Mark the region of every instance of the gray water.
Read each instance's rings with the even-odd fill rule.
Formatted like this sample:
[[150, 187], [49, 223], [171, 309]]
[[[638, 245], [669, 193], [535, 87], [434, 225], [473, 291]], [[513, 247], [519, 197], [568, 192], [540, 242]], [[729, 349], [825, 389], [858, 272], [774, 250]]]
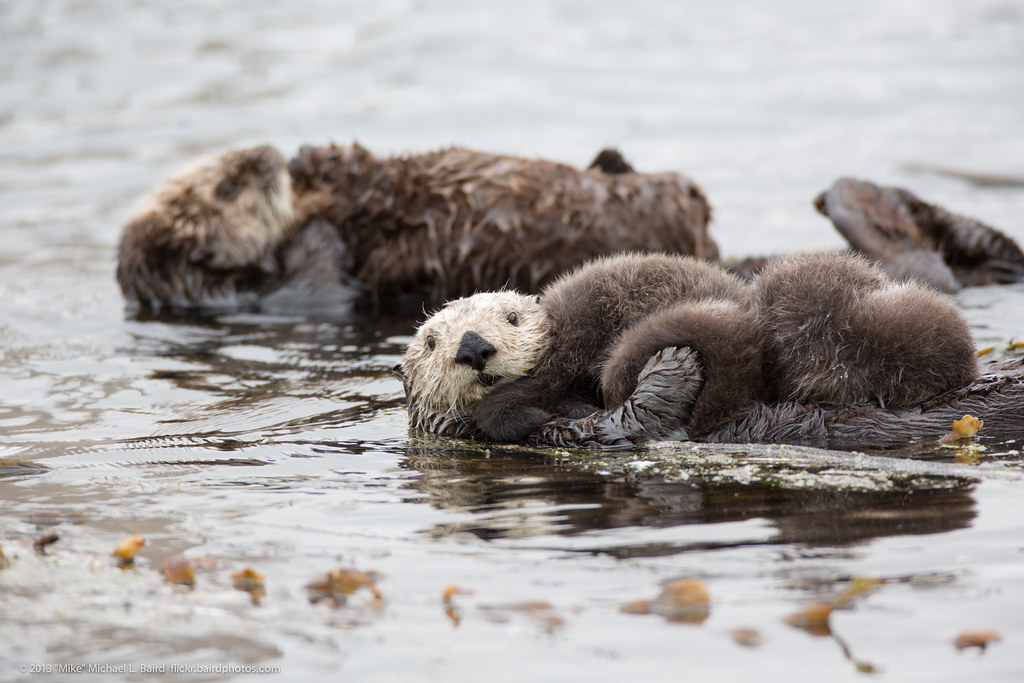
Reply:
[[[1024, 191], [919, 170], [921, 166], [1024, 177], [1024, 5], [1016, 1], [717, 2], [273, 2], [0, 0], [0, 459], [0, 545], [10, 565], [0, 571], [0, 680], [214, 680], [218, 673], [173, 672], [172, 666], [270, 666], [284, 680], [741, 680], [842, 681], [870, 675], [893, 681], [1018, 681], [1024, 674], [1024, 532], [1017, 446], [982, 442], [988, 451], [930, 450], [880, 460], [791, 449], [694, 451], [677, 445], [606, 458], [409, 439], [399, 383], [389, 376], [415, 321], [395, 318], [365, 322], [245, 315], [188, 321], [127, 319], [112, 276], [116, 239], [134, 204], [150, 186], [196, 156], [266, 142], [290, 154], [300, 145], [357, 140], [379, 154], [422, 151], [453, 144], [585, 165], [601, 146], [617, 145], [640, 170], [682, 170], [703, 185], [715, 208], [714, 232], [727, 258], [842, 245], [809, 200], [842, 174], [908, 187], [922, 197], [995, 225], [1024, 243]], [[982, 348], [1024, 336], [1024, 285], [970, 289], [957, 296]], [[670, 580], [702, 578], [711, 596], [711, 616], [700, 625], [620, 613], [619, 603], [653, 596]], [[360, 591], [342, 607], [310, 602], [304, 585], [336, 566], [381, 572], [382, 605]], [[832, 636], [815, 636], [782, 621], [809, 603], [836, 598], [853, 576], [885, 579], [887, 583], [831, 618]], [[163, 560], [179, 553], [199, 568], [194, 591], [173, 587], [159, 573]], [[265, 575], [267, 594], [257, 605], [231, 586], [231, 573], [248, 565]], [[116, 569], [109, 552], [133, 532], [147, 537], [134, 570]], [[954, 648], [957, 633], [995, 629], [1003, 638], [983, 652]], [[440, 598], [447, 585], [459, 586], [457, 624]], [[761, 645], [742, 647], [729, 634], [736, 628], [756, 629]], [[54, 673], [69, 665], [123, 667], [125, 672]], [[32, 542], [52, 530], [61, 536], [42, 556]], [[268, 680], [268, 674], [234, 672], [233, 680]], [[547, 610], [507, 608], [523, 602], [548, 602]]]

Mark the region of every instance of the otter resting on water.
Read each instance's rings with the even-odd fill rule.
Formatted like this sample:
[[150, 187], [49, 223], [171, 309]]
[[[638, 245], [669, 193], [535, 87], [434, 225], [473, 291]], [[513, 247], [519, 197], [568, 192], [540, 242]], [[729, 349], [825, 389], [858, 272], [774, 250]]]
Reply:
[[657, 439], [682, 438], [705, 441], [794, 442], [853, 445], [886, 445], [939, 439], [965, 411], [985, 416], [987, 434], [1016, 430], [1024, 416], [1024, 374], [1004, 365], [979, 377], [973, 341], [962, 315], [948, 299], [918, 284], [897, 284], [860, 256], [824, 253], [800, 255], [771, 264], [750, 284], [712, 265], [684, 257], [631, 255], [600, 259], [551, 284], [539, 297], [508, 292], [486, 293], [451, 302], [420, 326], [396, 370], [405, 387], [411, 426], [441, 435], [565, 446], [628, 446]]
[[[603, 150], [585, 172], [560, 163], [453, 148], [401, 157], [377, 157], [357, 144], [346, 146], [305, 147], [289, 162], [269, 146], [227, 152], [200, 162], [172, 176], [153, 191], [122, 230], [116, 277], [130, 306], [154, 310], [227, 309], [246, 308], [299, 310], [352, 305], [376, 307], [404, 299], [436, 303], [476, 291], [510, 288], [534, 293], [558, 276], [594, 257], [627, 251], [676, 253], [716, 261], [719, 252], [707, 229], [711, 211], [703, 191], [680, 173], [638, 173], [616, 150]], [[1024, 280], [1024, 254], [1011, 239], [988, 226], [927, 203], [903, 189], [879, 187], [865, 181], [841, 179], [815, 201], [820, 211], [829, 217], [855, 250], [870, 256], [897, 279], [917, 279], [947, 293], [961, 286]], [[748, 278], [772, 259], [748, 259], [732, 268]]]
[[561, 273], [593, 257], [625, 250], [682, 253], [717, 261], [719, 251], [708, 231], [710, 208], [701, 188], [679, 173], [638, 174], [615, 152], [606, 149], [585, 172], [561, 163], [453, 148], [401, 157], [376, 157], [360, 145], [305, 147], [287, 165], [281, 154], [268, 146], [229, 152], [196, 164], [172, 176], [150, 195], [124, 229], [119, 247], [117, 279], [129, 303], [152, 310], [260, 307], [286, 289], [297, 292], [286, 299], [301, 305], [301, 291], [341, 289], [340, 299], [374, 303], [410, 296], [433, 302], [482, 290], [512, 287], [534, 292]]

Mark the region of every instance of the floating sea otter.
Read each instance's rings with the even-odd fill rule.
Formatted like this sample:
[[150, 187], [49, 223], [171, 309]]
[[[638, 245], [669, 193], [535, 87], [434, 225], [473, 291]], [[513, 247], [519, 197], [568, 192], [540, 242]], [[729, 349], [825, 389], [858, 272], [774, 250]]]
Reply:
[[405, 387], [411, 426], [435, 433], [505, 442], [529, 441], [560, 446], [624, 446], [668, 437], [712, 441], [785, 441], [885, 445], [940, 438], [965, 411], [983, 414], [989, 434], [1017, 433], [1024, 417], [1024, 374], [1018, 366], [978, 377], [973, 340], [962, 316], [950, 300], [919, 284], [894, 282], [861, 256], [816, 253], [782, 259], [747, 283], [717, 267], [685, 257], [628, 255], [598, 260], [551, 284], [539, 297], [508, 292], [486, 293], [450, 302], [420, 327], [396, 370]]
[[[402, 157], [377, 157], [358, 145], [303, 148], [290, 162], [270, 146], [228, 152], [195, 164], [166, 180], [146, 199], [124, 229], [119, 246], [117, 278], [128, 303], [150, 309], [317, 308], [389, 302], [402, 297], [433, 302], [504, 287], [535, 292], [557, 276], [594, 257], [626, 251], [677, 253], [715, 261], [719, 252], [707, 229], [711, 210], [701, 188], [679, 173], [639, 174], [616, 150], [603, 150], [586, 171], [548, 161], [482, 153], [458, 148]], [[966, 285], [1024, 280], [1024, 255], [1013, 241], [992, 228], [919, 200], [907, 191], [844, 178], [815, 201], [856, 249], [878, 260], [895, 277], [920, 279], [945, 292]], [[735, 267], [749, 276], [767, 261], [754, 258]]]
[[119, 245], [117, 277], [128, 302], [152, 309], [260, 307], [283, 296], [289, 305], [302, 303], [303, 291], [314, 290], [313, 301], [332, 296], [378, 302], [409, 294], [433, 301], [506, 286], [534, 292], [555, 277], [595, 256], [626, 250], [682, 253], [717, 261], [719, 250], [707, 231], [711, 211], [701, 188], [678, 173], [636, 174], [615, 152], [605, 152], [585, 171], [549, 161], [491, 154], [457, 148], [402, 157], [377, 158], [359, 145], [304, 148], [287, 165], [281, 153], [267, 146], [226, 153], [184, 169], [155, 190], [125, 227]]

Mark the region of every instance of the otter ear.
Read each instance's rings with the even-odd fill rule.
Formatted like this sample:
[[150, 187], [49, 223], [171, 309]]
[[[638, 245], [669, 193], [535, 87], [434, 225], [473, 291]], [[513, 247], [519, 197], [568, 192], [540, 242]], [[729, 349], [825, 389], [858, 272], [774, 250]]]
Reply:
[[535, 302], [539, 304], [542, 303], [542, 300], [540, 295], [538, 294], [539, 295], [535, 295]]

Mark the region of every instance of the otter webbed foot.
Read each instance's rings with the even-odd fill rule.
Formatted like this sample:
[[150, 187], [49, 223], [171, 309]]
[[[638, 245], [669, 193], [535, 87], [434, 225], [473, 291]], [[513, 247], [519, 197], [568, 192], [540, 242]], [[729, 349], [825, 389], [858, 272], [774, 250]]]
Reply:
[[899, 190], [919, 225], [925, 226], [941, 249], [943, 258], [963, 286], [1014, 283], [1024, 281], [1024, 253], [1014, 240], [998, 230], [972, 218], [950, 212], [939, 206], [924, 202], [906, 190]]
[[892, 188], [881, 187], [872, 183], [851, 178], [841, 178], [813, 201], [818, 211], [830, 219], [838, 231], [854, 249], [876, 260], [889, 276], [897, 280], [915, 279], [943, 292], [950, 293], [959, 290], [960, 283], [937, 250], [934, 242], [918, 223], [900, 193]]
[[851, 178], [841, 178], [814, 200], [815, 207], [830, 219], [838, 230], [854, 249], [877, 260], [888, 274], [898, 280], [913, 278], [944, 292], [954, 292], [962, 286], [970, 286], [1024, 281], [1024, 251], [1008, 236], [990, 226], [924, 201], [905, 189], [879, 186], [872, 183]]
[[695, 351], [689, 348], [668, 347], [656, 352], [647, 362], [639, 374], [636, 388], [622, 404], [580, 419], [557, 418], [543, 425], [532, 434], [531, 441], [541, 445], [575, 448], [630, 448], [651, 441], [688, 438], [687, 428], [692, 418], [695, 403], [704, 383], [703, 372]]

